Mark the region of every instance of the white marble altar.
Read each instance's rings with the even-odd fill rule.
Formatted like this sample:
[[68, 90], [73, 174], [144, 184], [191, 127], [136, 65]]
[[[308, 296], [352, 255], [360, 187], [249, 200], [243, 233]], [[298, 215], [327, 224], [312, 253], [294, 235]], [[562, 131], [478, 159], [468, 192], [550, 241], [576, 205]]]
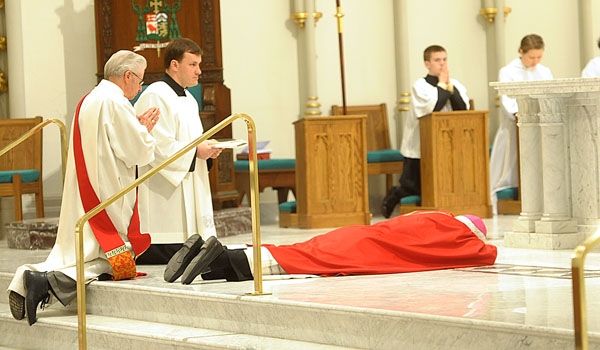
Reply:
[[598, 229], [600, 214], [600, 165], [599, 141], [600, 97], [600, 78], [572, 78], [545, 81], [490, 83], [500, 94], [516, 98], [519, 107], [518, 120], [520, 151], [521, 202], [522, 212], [513, 225], [512, 232], [505, 233], [505, 245], [510, 247], [550, 249], [572, 249]]

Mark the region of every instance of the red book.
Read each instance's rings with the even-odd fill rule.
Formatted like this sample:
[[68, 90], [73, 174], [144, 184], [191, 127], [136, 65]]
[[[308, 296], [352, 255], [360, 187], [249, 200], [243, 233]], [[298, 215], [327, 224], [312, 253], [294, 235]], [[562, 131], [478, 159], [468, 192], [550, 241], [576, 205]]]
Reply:
[[[249, 154], [247, 153], [238, 153], [236, 157], [237, 160], [249, 160]], [[270, 153], [257, 153], [257, 158], [258, 160], [265, 159], [270, 159]]]

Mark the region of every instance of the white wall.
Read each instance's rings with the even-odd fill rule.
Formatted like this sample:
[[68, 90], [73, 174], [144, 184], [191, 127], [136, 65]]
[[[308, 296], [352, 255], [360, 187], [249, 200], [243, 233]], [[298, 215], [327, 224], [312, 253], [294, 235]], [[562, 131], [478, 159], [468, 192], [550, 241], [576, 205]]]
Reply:
[[[422, 1], [413, 1], [407, 0], [408, 24], [410, 34], [406, 59], [410, 67], [410, 86], [417, 79], [425, 76], [427, 72], [423, 60], [423, 52], [426, 47], [433, 44], [441, 45], [447, 50], [450, 76], [460, 81], [467, 89], [467, 93], [470, 99], [474, 100], [476, 109], [483, 110], [488, 109], [488, 88], [486, 56], [486, 23], [483, 17], [479, 15], [480, 1], [475, 0], [465, 1], [446, 1], [442, 0]], [[401, 117], [406, 118], [409, 112], [403, 112]], [[398, 136], [398, 144], [401, 139], [401, 135]]]
[[[506, 19], [506, 63], [518, 56], [518, 50], [522, 37], [528, 34], [534, 33], [543, 37], [545, 44], [545, 52], [541, 63], [549, 67], [552, 71], [555, 78], [581, 77], [581, 68], [579, 60], [578, 6], [576, 1], [568, 0], [507, 0], [505, 4], [513, 9]], [[595, 37], [600, 36], [600, 31], [592, 36]], [[600, 19], [600, 11], [596, 17]]]
[[[232, 113], [246, 113], [255, 119], [258, 140], [271, 140], [269, 147], [273, 148], [273, 157], [294, 157], [294, 135], [291, 123], [298, 118], [299, 105], [297, 44], [295, 39], [296, 29], [289, 17], [289, 3], [285, 1], [260, 1], [228, 0], [221, 3], [223, 59], [225, 84], [231, 89], [232, 105]], [[234, 123], [234, 136], [245, 138], [248, 133], [244, 122]]]
[[[69, 125], [79, 98], [95, 85], [95, 35], [93, 2], [89, 0], [70, 1], [54, 0], [30, 0], [26, 1], [5, 1], [7, 41], [9, 74], [9, 99], [10, 117], [15, 118], [33, 117], [39, 115], [46, 119], [57, 118]], [[44, 187], [47, 215], [58, 215], [58, 201], [62, 193], [62, 178], [59, 130], [52, 124], [44, 129]], [[32, 216], [31, 203], [24, 203], [25, 215]]]
[[[403, 59], [409, 67], [410, 83], [426, 73], [422, 60], [422, 49], [433, 43], [441, 44], [448, 50], [451, 74], [467, 86], [469, 96], [475, 100], [477, 109], [487, 109], [486, 22], [480, 14], [481, 0], [450, 1], [446, 0], [343, 0], [344, 24], [343, 42], [345, 55], [346, 96], [348, 104], [374, 104], [384, 102], [388, 105], [393, 146], [398, 146], [401, 114], [395, 110], [398, 96], [394, 58], [394, 1], [403, 1], [408, 12], [409, 40]], [[28, 0], [6, 2], [10, 101], [11, 117], [32, 117], [36, 115], [64, 120], [69, 126], [77, 101], [96, 84], [94, 0]], [[290, 18], [291, 1], [273, 0], [221, 0], [224, 82], [232, 91], [232, 112], [250, 114], [256, 121], [259, 140], [271, 140], [274, 157], [295, 157], [293, 123], [298, 118], [301, 108], [299, 85], [303, 72], [299, 71], [298, 27]], [[543, 36], [547, 44], [543, 63], [550, 67], [557, 78], [580, 76], [577, 2], [570, 0], [506, 0], [506, 6], [513, 9], [506, 19], [506, 60], [514, 59], [522, 35], [534, 32]], [[329, 115], [331, 105], [342, 103], [335, 1], [330, 0], [316, 0], [316, 10], [324, 14], [316, 26], [316, 37], [318, 94], [322, 115]], [[50, 127], [45, 133], [45, 190], [47, 198], [61, 196], [60, 150], [57, 132]], [[234, 137], [244, 137], [246, 133], [244, 123], [234, 125]], [[261, 199], [276, 202], [274, 193], [266, 190]], [[600, 11], [599, 1], [593, 1], [594, 12]]]

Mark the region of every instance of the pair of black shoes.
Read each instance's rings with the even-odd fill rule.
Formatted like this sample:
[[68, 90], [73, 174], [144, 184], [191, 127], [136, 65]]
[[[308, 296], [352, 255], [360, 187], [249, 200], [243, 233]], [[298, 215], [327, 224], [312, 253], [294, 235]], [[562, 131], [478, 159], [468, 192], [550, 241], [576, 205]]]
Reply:
[[180, 277], [182, 284], [189, 284], [199, 275], [210, 271], [209, 265], [221, 254], [225, 251], [220, 242], [213, 236], [209, 237], [205, 242], [198, 234], [194, 234], [184, 242], [183, 247], [172, 256], [168, 263], [164, 273], [164, 279], [168, 282], [173, 282]]
[[14, 291], [10, 291], [9, 296], [9, 303], [12, 316], [18, 320], [24, 319], [26, 314], [30, 327], [37, 321], [36, 312], [37, 307], [41, 302], [41, 309], [43, 309], [50, 299], [49, 286], [46, 272], [32, 271], [28, 270], [24, 272], [24, 284], [26, 291], [26, 296], [24, 297]]

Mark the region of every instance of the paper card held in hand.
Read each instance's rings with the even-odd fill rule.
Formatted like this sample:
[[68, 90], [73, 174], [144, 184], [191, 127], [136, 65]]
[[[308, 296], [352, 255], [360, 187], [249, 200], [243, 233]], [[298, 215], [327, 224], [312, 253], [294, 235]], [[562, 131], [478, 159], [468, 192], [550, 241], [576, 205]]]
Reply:
[[247, 140], [237, 139], [230, 139], [228, 140], [220, 140], [216, 143], [212, 145], [212, 147], [217, 148], [227, 149], [228, 148], [236, 148], [244, 146], [247, 144]]

